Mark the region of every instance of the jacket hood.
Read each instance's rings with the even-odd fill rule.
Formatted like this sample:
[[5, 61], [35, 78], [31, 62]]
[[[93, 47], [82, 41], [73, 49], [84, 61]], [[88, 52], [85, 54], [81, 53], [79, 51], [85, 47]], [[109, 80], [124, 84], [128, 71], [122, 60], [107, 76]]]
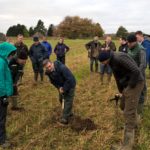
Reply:
[[16, 47], [13, 45], [7, 42], [4, 42], [0, 44], [0, 56], [4, 58], [4, 59], [8, 59], [7, 58], [11, 52], [16, 51]]

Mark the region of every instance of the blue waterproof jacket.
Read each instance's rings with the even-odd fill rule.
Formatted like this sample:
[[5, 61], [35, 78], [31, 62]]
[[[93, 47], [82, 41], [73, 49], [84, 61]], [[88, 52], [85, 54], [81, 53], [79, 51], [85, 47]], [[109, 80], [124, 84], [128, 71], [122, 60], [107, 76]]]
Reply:
[[41, 44], [46, 48], [48, 57], [49, 58], [52, 52], [52, 48], [51, 44], [46, 41], [43, 41]]
[[150, 41], [146, 39], [140, 44], [145, 48], [146, 52], [146, 59], [148, 64], [150, 64]]

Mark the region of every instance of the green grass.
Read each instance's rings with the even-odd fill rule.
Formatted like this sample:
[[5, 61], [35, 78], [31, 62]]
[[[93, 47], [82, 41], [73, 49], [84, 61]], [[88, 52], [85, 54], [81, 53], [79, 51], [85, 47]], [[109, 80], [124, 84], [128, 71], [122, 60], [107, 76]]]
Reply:
[[[8, 113], [7, 128], [9, 137], [14, 145], [14, 150], [109, 150], [111, 145], [111, 144], [120, 142], [122, 138], [122, 129], [116, 129], [117, 117], [115, 113], [116, 111], [114, 103], [111, 103], [107, 100], [114, 95], [117, 91], [116, 85], [114, 79], [110, 85], [100, 85], [100, 80], [99, 74], [91, 74], [89, 71], [89, 61], [87, 56], [87, 52], [84, 46], [89, 40], [66, 40], [65, 43], [71, 48], [66, 57], [67, 65], [73, 72], [77, 80], [77, 85], [76, 94], [74, 102], [74, 111], [76, 115], [81, 117], [82, 120], [90, 118], [96, 125], [98, 127], [94, 130], [82, 130], [78, 132], [72, 128], [72, 124], [67, 127], [61, 127], [55, 122], [61, 112], [61, 107], [58, 101], [58, 95], [57, 91], [49, 82], [46, 77], [43, 84], [40, 83], [36, 86], [33, 85], [33, 74], [31, 64], [29, 59], [25, 69], [25, 74], [23, 79], [24, 85], [19, 87], [19, 91], [20, 95], [19, 105], [25, 108], [25, 112], [12, 112], [9, 108]], [[142, 124], [140, 130], [139, 129], [140, 134], [138, 142], [135, 147], [135, 150], [150, 150], [150, 113], [149, 98], [145, 109]], [[123, 123], [123, 117], [121, 111], [119, 111], [119, 116], [118, 121], [120, 127]], [[56, 38], [50, 40], [53, 48], [57, 42]], [[25, 41], [30, 47], [32, 43], [32, 39], [26, 39]], [[148, 78], [148, 97], [150, 97], [150, 81]], [[52, 60], [57, 59], [53, 53]], [[117, 45], [117, 47], [119, 42], [115, 41]]]

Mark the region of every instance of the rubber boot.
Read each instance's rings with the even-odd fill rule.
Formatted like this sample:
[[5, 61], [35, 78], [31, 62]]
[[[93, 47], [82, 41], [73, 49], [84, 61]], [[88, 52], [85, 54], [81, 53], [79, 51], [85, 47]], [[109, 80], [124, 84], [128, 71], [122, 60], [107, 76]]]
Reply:
[[115, 145], [111, 146], [110, 150], [132, 150], [134, 144], [134, 140], [135, 132], [134, 130], [130, 131], [124, 131], [124, 140], [122, 145]]
[[93, 64], [90, 64], [90, 71], [93, 72]]
[[34, 79], [36, 85], [37, 83], [38, 77], [38, 73], [34, 73]]
[[143, 103], [139, 103], [138, 106], [137, 113], [140, 115], [144, 114], [143, 113], [144, 104]]
[[41, 81], [42, 83], [44, 78], [44, 77], [43, 73], [40, 73]]
[[98, 72], [98, 64], [95, 64], [95, 72]]
[[133, 130], [128, 130], [130, 131], [125, 130], [124, 133], [124, 139], [123, 144], [120, 150], [132, 150], [134, 145], [135, 132], [134, 128]]
[[18, 107], [18, 96], [12, 96], [12, 105], [11, 110], [14, 111], [21, 111], [19, 112], [24, 111], [24, 108], [22, 107]]

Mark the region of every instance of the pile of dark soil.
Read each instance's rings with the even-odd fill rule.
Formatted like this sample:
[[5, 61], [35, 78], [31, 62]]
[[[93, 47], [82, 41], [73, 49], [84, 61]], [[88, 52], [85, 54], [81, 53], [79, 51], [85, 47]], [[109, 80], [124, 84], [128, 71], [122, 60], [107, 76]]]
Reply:
[[72, 130], [77, 132], [86, 131], [96, 130], [97, 129], [97, 125], [95, 125], [95, 123], [89, 118], [83, 119], [79, 116], [75, 116], [71, 119], [70, 124]]

